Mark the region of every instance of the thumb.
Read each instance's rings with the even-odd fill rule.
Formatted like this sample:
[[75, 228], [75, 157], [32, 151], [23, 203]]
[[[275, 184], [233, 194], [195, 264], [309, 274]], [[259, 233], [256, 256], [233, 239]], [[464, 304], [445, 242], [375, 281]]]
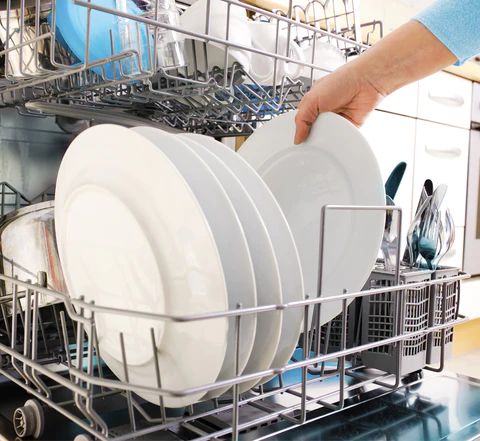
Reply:
[[317, 100], [311, 95], [307, 93], [302, 100], [297, 114], [295, 118], [296, 130], [294, 140], [295, 145], [301, 144], [307, 137], [310, 131], [311, 125], [315, 121], [319, 114], [319, 110], [317, 104]]
[[[324, 86], [323, 82], [328, 76], [321, 78], [315, 82], [301, 101], [298, 107], [298, 112], [295, 119], [296, 127], [296, 131], [294, 140], [294, 144], [297, 145], [303, 142], [307, 137], [310, 131], [311, 126], [318, 116], [320, 112], [327, 111], [329, 110], [328, 106], [324, 109], [319, 107], [319, 97], [323, 88], [317, 88], [321, 85]], [[328, 101], [328, 94], [322, 102]]]

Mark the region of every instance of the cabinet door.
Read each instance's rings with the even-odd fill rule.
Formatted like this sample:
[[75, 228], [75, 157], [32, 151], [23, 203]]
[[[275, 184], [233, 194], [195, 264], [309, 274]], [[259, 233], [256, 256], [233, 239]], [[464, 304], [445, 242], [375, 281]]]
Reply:
[[470, 129], [472, 90], [472, 82], [468, 80], [443, 72], [439, 72], [420, 81], [419, 86], [418, 109], [418, 118], [426, 120], [433, 121], [464, 128]]
[[466, 194], [468, 163], [469, 130], [462, 129], [425, 121], [418, 120], [415, 151], [414, 190], [413, 202], [416, 206], [425, 179], [431, 179], [435, 187], [441, 184], [446, 184], [448, 188], [442, 208], [450, 208], [456, 227], [465, 227]]
[[411, 221], [412, 192], [414, 161], [415, 125], [415, 119], [379, 111], [374, 111], [361, 130], [368, 141], [378, 160], [384, 182], [385, 182], [393, 169], [400, 162], [406, 162], [407, 166], [405, 174], [394, 200], [395, 203], [402, 208], [403, 221], [402, 224], [402, 244], [405, 244], [406, 233]]
[[384, 99], [378, 107], [379, 110], [383, 110], [389, 112], [413, 117], [417, 117], [418, 99], [418, 91], [419, 83], [415, 82], [396, 91]]

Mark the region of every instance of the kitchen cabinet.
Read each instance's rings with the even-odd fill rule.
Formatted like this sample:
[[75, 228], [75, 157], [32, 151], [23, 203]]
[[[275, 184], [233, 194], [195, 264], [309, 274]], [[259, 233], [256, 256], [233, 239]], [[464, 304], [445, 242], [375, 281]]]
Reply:
[[449, 251], [443, 258], [440, 265], [458, 267], [462, 268], [463, 262], [464, 235], [465, 227], [456, 227], [455, 230], [455, 239], [454, 243], [452, 247]]
[[446, 184], [448, 188], [442, 207], [449, 207], [456, 226], [462, 228], [465, 224], [466, 194], [468, 163], [469, 130], [447, 126], [442, 124], [418, 120], [417, 125], [415, 145], [414, 184], [413, 201], [418, 200], [425, 179], [431, 179], [435, 187], [440, 184]]
[[383, 180], [385, 182], [393, 169], [399, 162], [404, 162], [408, 165], [394, 202], [402, 208], [402, 243], [405, 244], [406, 232], [410, 224], [412, 216], [412, 200], [413, 182], [415, 135], [415, 119], [390, 113], [379, 111], [375, 111], [369, 118], [361, 130], [368, 141], [376, 156], [380, 166]]
[[468, 165], [469, 131], [471, 120], [472, 82], [444, 72], [440, 72], [418, 82], [401, 89], [386, 98], [370, 116], [361, 130], [369, 142], [378, 160], [384, 181], [397, 163], [403, 161], [407, 163], [407, 169], [395, 200], [396, 204], [402, 207], [403, 214], [402, 231], [402, 243], [405, 243], [406, 232], [416, 209], [421, 190], [425, 179], [431, 179], [435, 186], [444, 183], [449, 187], [442, 207], [450, 208], [456, 227], [456, 237], [454, 246], [443, 260], [444, 265], [462, 266], [466, 203]]
[[415, 82], [397, 90], [383, 100], [377, 108], [381, 110], [397, 114], [415, 117], [417, 116], [418, 106], [418, 95], [419, 83]]
[[418, 118], [464, 128], [469, 130], [471, 121], [472, 82], [468, 80], [443, 72], [439, 72], [424, 79], [419, 82], [418, 111]]

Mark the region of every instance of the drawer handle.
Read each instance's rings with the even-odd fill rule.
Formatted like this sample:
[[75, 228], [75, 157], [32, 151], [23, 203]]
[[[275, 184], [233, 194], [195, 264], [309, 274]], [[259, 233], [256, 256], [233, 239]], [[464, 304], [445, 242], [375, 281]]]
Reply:
[[465, 101], [463, 97], [459, 95], [452, 95], [436, 94], [429, 91], [428, 95], [431, 100], [438, 103], [446, 106], [455, 107], [462, 107], [465, 103]]
[[425, 145], [425, 151], [430, 154], [434, 155], [436, 154], [441, 156], [456, 157], [461, 155], [462, 151], [460, 148], [451, 146], [443, 147], [442, 146], [432, 147]]

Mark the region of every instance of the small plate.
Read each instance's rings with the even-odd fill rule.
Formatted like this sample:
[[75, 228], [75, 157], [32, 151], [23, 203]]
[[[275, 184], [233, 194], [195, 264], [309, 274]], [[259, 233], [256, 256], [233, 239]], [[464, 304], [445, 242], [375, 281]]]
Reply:
[[[190, 134], [184, 136], [194, 136], [206, 147], [220, 158], [237, 176], [255, 204], [267, 229], [275, 254], [280, 275], [282, 298], [284, 303], [289, 303], [304, 300], [304, 290], [301, 266], [294, 239], [284, 215], [274, 196], [254, 169], [237, 154], [220, 143], [210, 138], [197, 135]], [[269, 368], [280, 368], [286, 366], [296, 348], [302, 327], [303, 321], [303, 308], [292, 308], [283, 311], [283, 318], [281, 334], [275, 356]], [[246, 383], [240, 387], [242, 391], [252, 387], [256, 384], [262, 384], [270, 380], [274, 376], [269, 376], [260, 380]], [[269, 344], [273, 345], [274, 341]]]
[[[190, 187], [174, 165], [158, 147], [134, 131], [118, 126], [100, 125], [84, 131], [74, 140], [65, 155], [59, 171], [56, 189], [55, 222], [60, 257], [70, 295], [74, 298], [84, 297], [86, 302], [94, 301], [95, 305], [132, 311], [180, 316], [222, 311], [228, 308], [227, 291], [220, 256], [208, 222]], [[160, 369], [162, 387], [169, 390], [182, 390], [213, 383], [221, 370], [227, 345], [228, 319], [216, 319], [181, 323], [141, 318], [107, 312], [96, 312], [95, 317], [101, 356], [119, 379], [125, 380], [120, 341], [120, 332], [124, 337], [129, 383], [157, 388], [154, 352], [156, 348]], [[183, 397], [165, 397], [165, 406], [182, 407], [197, 401], [204, 393]], [[175, 147], [184, 144], [174, 136], [165, 133], [164, 141]], [[145, 399], [159, 404], [159, 395], [141, 394]]]
[[[367, 141], [355, 126], [345, 119], [333, 113], [322, 113], [313, 124], [308, 139], [298, 147], [293, 144], [296, 111], [284, 114], [270, 121], [255, 131], [239, 150], [239, 154], [259, 173], [278, 201], [292, 230], [301, 260], [306, 293], [313, 299], [318, 296], [321, 211], [324, 205], [385, 206], [384, 186], [377, 161]], [[361, 290], [373, 269], [383, 236], [385, 211], [329, 211], [326, 216], [322, 279], [322, 297], [341, 295], [343, 291], [356, 292]], [[342, 311], [342, 301], [322, 303], [321, 307], [320, 324], [328, 322]]]

